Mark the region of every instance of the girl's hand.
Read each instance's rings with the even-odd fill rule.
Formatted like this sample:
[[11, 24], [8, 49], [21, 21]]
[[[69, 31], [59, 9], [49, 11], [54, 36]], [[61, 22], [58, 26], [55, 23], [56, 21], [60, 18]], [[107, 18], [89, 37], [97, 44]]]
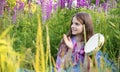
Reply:
[[63, 38], [63, 39], [65, 43], [68, 47], [68, 48], [73, 49], [73, 45], [70, 37], [67, 37], [64, 33]]

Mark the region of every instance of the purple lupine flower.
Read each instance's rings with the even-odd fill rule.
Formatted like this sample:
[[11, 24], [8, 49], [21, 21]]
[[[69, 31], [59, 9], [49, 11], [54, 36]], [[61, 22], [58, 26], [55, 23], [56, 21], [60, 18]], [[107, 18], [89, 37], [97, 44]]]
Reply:
[[108, 5], [108, 4], [104, 2], [104, 3], [101, 4], [103, 8], [104, 11], [107, 11]]
[[90, 5], [89, 1], [85, 1], [84, 7], [85, 5], [88, 9], [90, 6]]
[[41, 4], [42, 12], [42, 22], [45, 22], [47, 18], [46, 19], [45, 8], [45, 1], [43, 0], [42, 1], [40, 0]]
[[58, 4], [60, 8], [65, 8], [65, 0], [58, 0]]
[[43, 0], [39, 0], [41, 3], [45, 1]]
[[54, 4], [53, 5], [53, 9], [56, 11], [58, 4], [56, 3]]
[[82, 0], [82, 6], [88, 6], [89, 5], [87, 1], [86, 0]]
[[91, 2], [91, 0], [87, 0], [88, 2], [89, 5]]
[[96, 0], [96, 6], [98, 6], [100, 1], [98, 0]]
[[87, 6], [87, 4], [86, 0], [77, 0], [77, 7], [82, 7]]
[[40, 0], [36, 0], [36, 4], [42, 5], [41, 4]]
[[52, 0], [49, 0], [49, 2], [46, 2], [46, 15], [47, 17], [46, 16], [47, 20], [51, 15], [52, 9]]
[[4, 14], [3, 13], [4, 8], [5, 4], [5, 0], [0, 0], [0, 15]]
[[73, 0], [66, 0], [67, 2], [67, 8], [71, 9]]
[[77, 0], [77, 7], [80, 7], [80, 0]]
[[83, 8], [84, 4], [84, 0], [80, 0], [80, 6], [82, 6]]
[[50, 18], [52, 11], [52, 0], [47, 0], [49, 1], [43, 1], [41, 2], [42, 12], [42, 21], [43, 23], [48, 19]]
[[25, 5], [24, 6], [24, 2], [20, 1], [18, 2], [19, 4], [18, 10], [23, 10]]
[[15, 6], [13, 10], [14, 12], [13, 17], [12, 15], [13, 23], [17, 22], [16, 21], [17, 11], [17, 6]]
[[17, 22], [16, 21], [17, 13], [17, 11], [19, 11], [24, 9], [24, 2], [21, 1], [21, 0], [17, 0], [19, 1], [16, 1], [16, 5], [14, 6], [12, 20], [13, 18], [13, 23]]
[[45, 1], [43, 0], [37, 0], [36, 3], [40, 5]]

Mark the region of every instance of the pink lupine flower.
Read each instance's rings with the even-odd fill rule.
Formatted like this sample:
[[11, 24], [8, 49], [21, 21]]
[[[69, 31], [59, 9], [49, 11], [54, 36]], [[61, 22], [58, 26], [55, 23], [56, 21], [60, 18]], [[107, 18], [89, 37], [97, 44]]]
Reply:
[[98, 0], [96, 0], [96, 6], [98, 6], [100, 1]]

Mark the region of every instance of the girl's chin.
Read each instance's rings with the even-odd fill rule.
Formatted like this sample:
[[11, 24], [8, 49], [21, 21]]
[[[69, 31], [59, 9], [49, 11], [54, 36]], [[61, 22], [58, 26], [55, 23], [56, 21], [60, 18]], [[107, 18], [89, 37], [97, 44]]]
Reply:
[[72, 33], [72, 35], [76, 35], [76, 33]]

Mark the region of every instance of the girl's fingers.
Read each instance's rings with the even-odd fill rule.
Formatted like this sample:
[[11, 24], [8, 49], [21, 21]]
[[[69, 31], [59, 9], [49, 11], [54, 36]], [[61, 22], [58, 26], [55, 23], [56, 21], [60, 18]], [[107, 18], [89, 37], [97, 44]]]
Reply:
[[68, 37], [68, 40], [71, 41], [71, 39], [72, 38]]
[[63, 37], [65, 42], [67, 42], [65, 43], [69, 42], [69, 40], [65, 34], [64, 33], [64, 37]]
[[63, 38], [65, 42], [67, 39], [66, 35], [64, 33]]
[[71, 42], [71, 38], [66, 36], [64, 33], [63, 37], [65, 42]]
[[66, 36], [65, 34], [63, 35], [65, 40], [71, 41], [71, 38]]
[[70, 37], [67, 37], [64, 33], [63, 38], [63, 39], [65, 43], [68, 47], [72, 49], [73, 47], [72, 41], [71, 41]]

